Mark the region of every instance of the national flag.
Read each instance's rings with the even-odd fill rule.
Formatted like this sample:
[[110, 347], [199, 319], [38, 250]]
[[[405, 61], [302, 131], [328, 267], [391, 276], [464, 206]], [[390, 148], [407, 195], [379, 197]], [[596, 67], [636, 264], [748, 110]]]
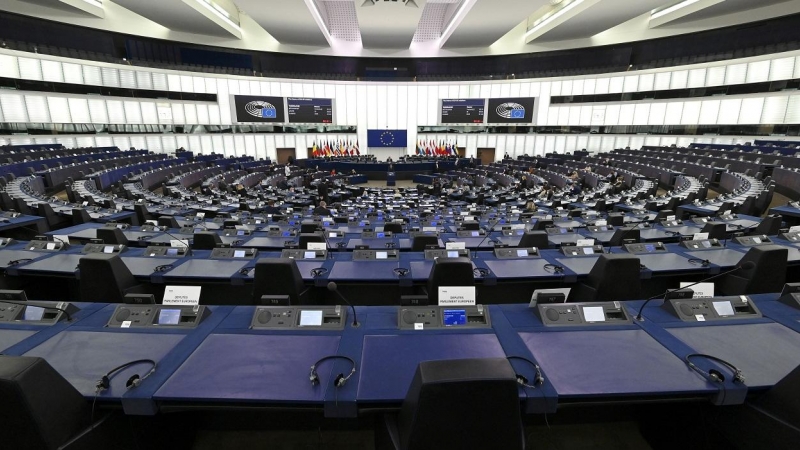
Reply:
[[356, 155], [360, 156], [360, 152], [358, 142], [358, 140], [357, 140], [354, 146], [354, 150], [356, 154]]

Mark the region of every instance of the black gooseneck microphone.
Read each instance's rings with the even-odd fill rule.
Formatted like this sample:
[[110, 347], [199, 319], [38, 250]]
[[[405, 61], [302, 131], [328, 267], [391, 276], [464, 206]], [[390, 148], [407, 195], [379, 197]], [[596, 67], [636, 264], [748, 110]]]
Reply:
[[176, 236], [165, 230], [162, 230], [162, 232], [163, 232], [169, 236], [182, 243], [185, 243], [186, 247], [186, 248], [190, 248], [190, 244], [189, 239], [182, 239]]
[[66, 249], [70, 247], [70, 244], [67, 242], [53, 235], [51, 235], [52, 238], [60, 242], [64, 245], [64, 249]]
[[326, 245], [326, 250], [327, 258], [329, 259], [333, 259], [333, 255], [332, 248], [328, 239], [327, 232], [327, 230], [323, 227], [325, 226], [320, 225], [319, 230], [321, 230], [322, 235]]
[[480, 247], [486, 240], [486, 239], [490, 237], [492, 232], [494, 231], [494, 229], [501, 219], [498, 217], [489, 229], [486, 230], [486, 233], [484, 237], [480, 242], [476, 248], [474, 252], [473, 259], [477, 259], [477, 254]]
[[337, 294], [339, 298], [351, 308], [353, 315], [353, 322], [352, 326], [356, 327], [360, 326], [357, 320], [356, 311], [354, 307], [338, 290], [337, 284], [332, 281], [327, 284], [328, 290]]
[[67, 319], [68, 323], [72, 321], [72, 316], [68, 313], [66, 309], [58, 307], [35, 304], [32, 304], [27, 302], [21, 301], [6, 300], [2, 299], [4, 300], [0, 300], [0, 303], [14, 304], [14, 305], [38, 307], [47, 310], [53, 310], [58, 311], [63, 313]]
[[642, 314], [645, 307], [651, 300], [661, 297], [664, 297], [664, 301], [666, 301], [666, 296], [670, 293], [679, 290], [686, 289], [701, 283], [741, 270], [750, 270], [755, 268], [755, 263], [751, 261], [747, 261], [732, 269], [712, 276], [678, 289], [668, 290], [661, 294], [646, 299], [640, 308], [636, 317], [636, 320], [641, 321], [643, 320]]

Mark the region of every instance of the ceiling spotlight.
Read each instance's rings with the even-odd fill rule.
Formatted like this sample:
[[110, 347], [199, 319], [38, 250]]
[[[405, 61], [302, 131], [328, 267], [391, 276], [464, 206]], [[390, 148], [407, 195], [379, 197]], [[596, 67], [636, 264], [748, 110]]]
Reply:
[[375, 0], [365, 0], [361, 6], [364, 7], [370, 6], [374, 6], [375, 4]]
[[406, 0], [405, 5], [405, 6], [410, 7], [418, 8], [418, 6], [414, 0]]

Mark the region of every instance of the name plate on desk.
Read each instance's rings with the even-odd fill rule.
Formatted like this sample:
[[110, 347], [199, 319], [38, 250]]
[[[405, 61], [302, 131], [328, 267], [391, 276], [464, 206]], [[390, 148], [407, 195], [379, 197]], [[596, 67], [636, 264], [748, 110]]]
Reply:
[[768, 236], [764, 235], [758, 235], [754, 236], [741, 236], [734, 238], [735, 242], [741, 245], [748, 246], [753, 246], [767, 244], [771, 244], [772, 242]]
[[85, 244], [82, 250], [82, 254], [101, 253], [105, 253], [110, 254], [123, 252], [127, 247], [124, 245], [115, 245], [95, 243]]
[[596, 225], [592, 225], [594, 226], [587, 226], [587, 230], [591, 233], [596, 233], [600, 232], [613, 231], [615, 227], [608, 225], [602, 226]]
[[379, 250], [360, 249], [353, 252], [353, 260], [356, 261], [387, 260], [396, 261], [399, 259], [399, 251], [395, 249]]
[[693, 240], [683, 241], [679, 244], [683, 247], [694, 250], [702, 250], [707, 249], [722, 248], [722, 246], [717, 239], [706, 239], [704, 240]]
[[166, 305], [140, 305], [125, 304], [118, 305], [107, 324], [108, 327], [121, 328], [139, 328], [143, 327], [172, 328], [196, 328], [211, 312], [207, 307], [200, 305], [188, 306]]
[[502, 230], [502, 235], [505, 236], [509, 237], [514, 236], [520, 236], [524, 235], [525, 231], [524, 229], [506, 229]]
[[476, 301], [476, 290], [475, 286], [442, 286], [438, 288], [438, 297], [440, 306], [450, 306], [455, 305], [459, 306], [468, 305], [475, 305]]
[[281, 255], [282, 258], [287, 258], [301, 260], [323, 260], [327, 258], [327, 250], [314, 250], [292, 249], [283, 249]]
[[187, 247], [177, 247], [155, 246], [149, 246], [144, 250], [143, 256], [148, 257], [173, 257], [180, 258], [185, 257], [191, 254], [191, 250]]
[[602, 245], [586, 246], [561, 246], [560, 252], [565, 256], [572, 257], [585, 256], [589, 256], [603, 253], [603, 249]]
[[491, 328], [491, 322], [488, 309], [481, 305], [471, 306], [424, 306], [404, 307], [398, 308], [398, 328], [408, 330], [442, 329], [447, 328], [451, 329], [472, 328]]
[[199, 301], [201, 292], [201, 286], [166, 286], [163, 298], [162, 305], [193, 306], [199, 305]]
[[680, 226], [684, 223], [680, 220], [665, 220], [660, 222], [661, 226], [664, 227], [675, 227]]
[[569, 234], [574, 233], [574, 229], [567, 227], [548, 227], [547, 226], [546, 231], [549, 235], [562, 234]]
[[666, 248], [663, 243], [659, 242], [654, 243], [641, 243], [625, 244], [624, 247], [627, 252], [633, 254], [638, 254], [653, 253], [661, 251], [666, 251]]
[[701, 240], [706, 240], [710, 237], [708, 232], [700, 232], [698, 233], [694, 233], [693, 236], [692, 240], [703, 241]]
[[539, 258], [540, 256], [538, 248], [534, 247], [528, 247], [526, 248], [495, 248], [494, 251], [495, 256], [499, 259], [508, 259], [531, 258]]
[[469, 251], [466, 249], [426, 249], [424, 251], [426, 260], [434, 260], [438, 258], [444, 258], [469, 257]]
[[310, 329], [343, 330], [346, 319], [346, 309], [338, 306], [306, 306], [302, 307], [280, 306], [260, 306], [255, 309], [251, 322], [250, 328], [255, 329], [284, 330]]
[[552, 327], [585, 326], [604, 326], [626, 324], [632, 324], [631, 318], [621, 302], [588, 302], [584, 303], [564, 303], [538, 304], [533, 310], [545, 326]]
[[685, 322], [733, 320], [763, 317], [761, 313], [753, 302], [745, 295], [724, 297], [688, 299], [673, 299], [665, 302], [661, 307], [671, 314]]
[[211, 253], [210, 259], [252, 259], [256, 257], [258, 252], [257, 249], [251, 248], [214, 248]]
[[466, 247], [466, 243], [464, 242], [448, 242], [446, 243], [445, 244], [445, 249], [448, 250], [456, 250], [465, 249]]

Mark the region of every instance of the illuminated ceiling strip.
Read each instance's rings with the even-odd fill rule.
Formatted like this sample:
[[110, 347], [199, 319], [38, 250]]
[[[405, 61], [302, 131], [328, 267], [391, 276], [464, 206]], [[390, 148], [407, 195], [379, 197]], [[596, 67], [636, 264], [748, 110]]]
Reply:
[[209, 20], [235, 37], [239, 39], [243, 39], [243, 31], [239, 24], [228, 17], [229, 13], [222, 14], [219, 10], [223, 8], [213, 4], [210, 0], [181, 0], [187, 5], [204, 16]]
[[684, 1], [673, 5], [664, 9], [651, 13], [651, 19], [656, 19], [658, 18], [676, 11], [691, 5], [700, 1], [701, 0], [684, 0]]
[[665, 8], [651, 11], [648, 27], [653, 28], [672, 22], [677, 19], [688, 16], [696, 12], [720, 3], [726, 0], [686, 0], [679, 3], [669, 6]]
[[59, 0], [63, 3], [90, 14], [101, 18], [105, 18], [105, 12], [102, 0]]
[[467, 14], [477, 2], [477, 0], [462, 0], [458, 10], [454, 14], [442, 33], [439, 42], [439, 49], [443, 46], [458, 26], [463, 20]]
[[316, 0], [304, 0], [315, 21], [329, 45], [333, 47], [333, 38], [327, 26], [325, 21], [320, 12], [315, 1]]
[[584, 0], [575, 0], [570, 3], [555, 12], [537, 23], [524, 34], [523, 39], [527, 40], [527, 38], [553, 22], [578, 6], [584, 2]]

